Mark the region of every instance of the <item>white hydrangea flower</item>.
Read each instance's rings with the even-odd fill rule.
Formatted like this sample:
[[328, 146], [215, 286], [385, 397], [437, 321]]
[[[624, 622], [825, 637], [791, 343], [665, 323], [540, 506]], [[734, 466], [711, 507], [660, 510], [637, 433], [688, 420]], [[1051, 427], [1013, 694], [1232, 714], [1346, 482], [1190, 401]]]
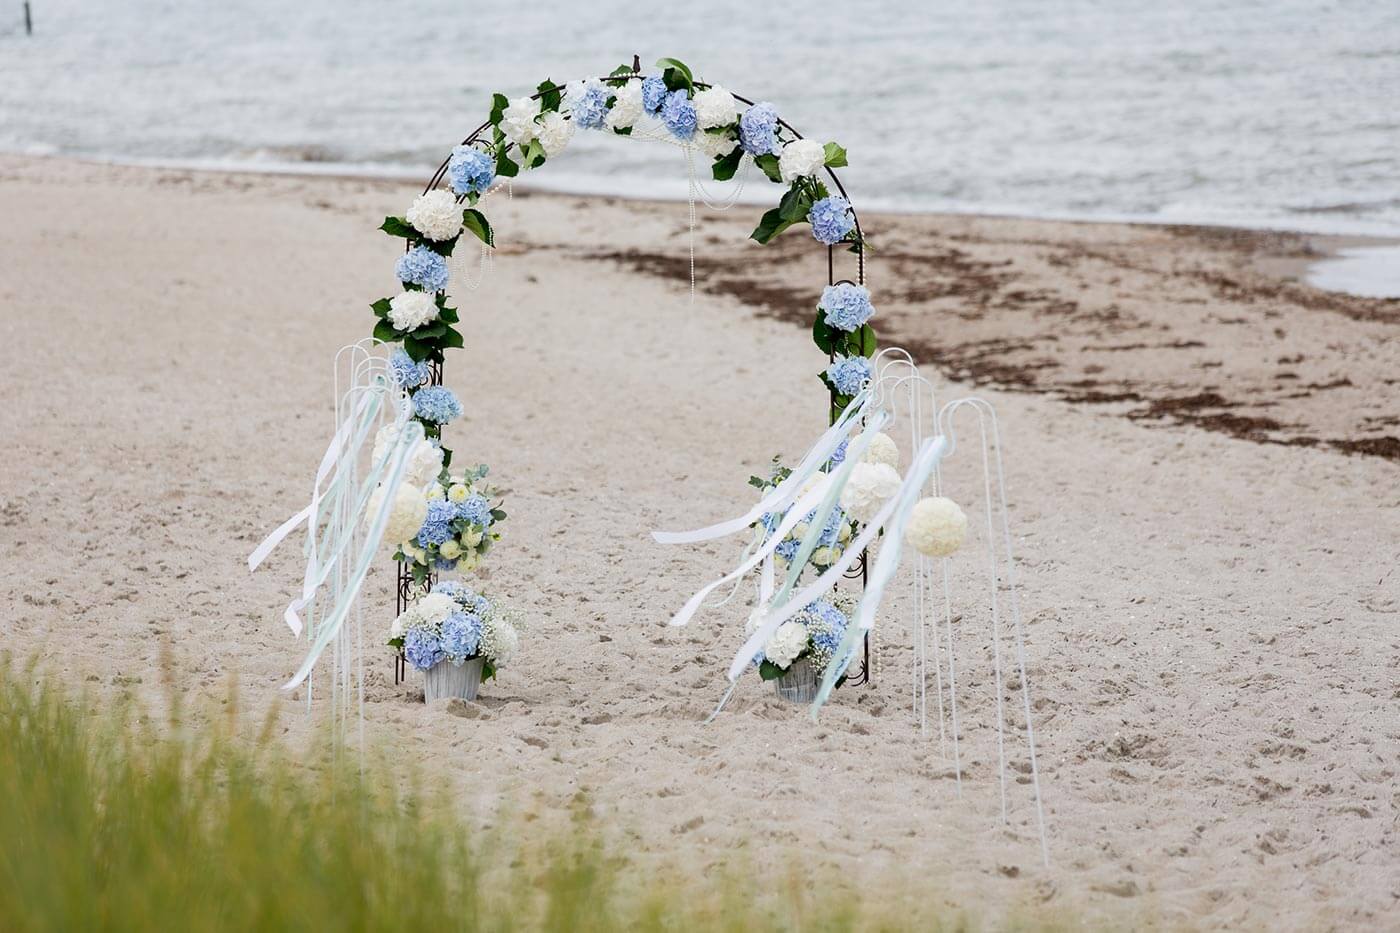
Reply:
[[[721, 86], [713, 86], [694, 94], [693, 103], [696, 111], [698, 127], [702, 130], [735, 122], [738, 108], [733, 95]], [[640, 98], [640, 87], [637, 92]]]
[[421, 598], [416, 604], [417, 609], [427, 624], [434, 626], [440, 625], [451, 614], [457, 610], [457, 605], [452, 598], [442, 593], [429, 593]]
[[408, 223], [425, 236], [436, 241], [450, 240], [461, 232], [463, 211], [452, 192], [442, 189], [435, 189], [418, 197], [406, 213], [405, 218]]
[[616, 91], [615, 101], [606, 118], [606, 124], [609, 129], [621, 129], [633, 127], [644, 113], [640, 81], [629, 81], [626, 85]]
[[521, 146], [535, 139], [539, 128], [535, 120], [539, 113], [540, 103], [527, 96], [512, 100], [502, 114], [500, 128], [508, 140]]
[[493, 613], [484, 621], [479, 648], [481, 654], [495, 666], [500, 667], [508, 663], [519, 647], [519, 633], [515, 625], [500, 615]]
[[390, 299], [389, 320], [397, 330], [407, 332], [438, 319], [439, 312], [434, 295], [428, 292], [406, 290]]
[[799, 621], [789, 620], [781, 625], [768, 641], [764, 649], [765, 658], [783, 670], [788, 668], [807, 647], [808, 635], [804, 626]]
[[391, 623], [390, 638], [399, 638], [404, 636], [408, 629], [422, 624], [424, 619], [416, 606], [410, 606]]
[[905, 542], [922, 554], [932, 557], [946, 557], [957, 551], [965, 540], [968, 524], [967, 516], [955, 502], [945, 497], [928, 497], [917, 502], [911, 512], [905, 534]]
[[716, 158], [727, 155], [740, 143], [727, 133], [712, 133], [701, 131], [696, 133], [690, 143], [703, 153], [706, 157], [712, 161]]
[[779, 166], [781, 177], [784, 182], [790, 183], [798, 177], [816, 175], [825, 164], [825, 150], [823, 144], [809, 139], [800, 139], [789, 142], [783, 147], [779, 160]]
[[[407, 541], [417, 534], [427, 514], [427, 503], [420, 490], [407, 483], [402, 483], [395, 491], [384, 533], [384, 540], [396, 544]], [[386, 494], [386, 487], [381, 485], [371, 494], [365, 519], [366, 524], [372, 524], [376, 519]]]
[[861, 523], [870, 522], [888, 500], [898, 492], [902, 481], [898, 472], [887, 463], [871, 463], [867, 461], [855, 465], [841, 494], [840, 505], [846, 513]]
[[563, 151], [570, 141], [574, 132], [573, 122], [565, 119], [559, 112], [550, 111], [540, 119], [537, 133], [537, 137], [544, 149], [547, 156], [552, 157]]
[[870, 445], [862, 459], [865, 463], [886, 464], [893, 468], [898, 469], [900, 457], [897, 445], [887, 434], [880, 432], [873, 437]]

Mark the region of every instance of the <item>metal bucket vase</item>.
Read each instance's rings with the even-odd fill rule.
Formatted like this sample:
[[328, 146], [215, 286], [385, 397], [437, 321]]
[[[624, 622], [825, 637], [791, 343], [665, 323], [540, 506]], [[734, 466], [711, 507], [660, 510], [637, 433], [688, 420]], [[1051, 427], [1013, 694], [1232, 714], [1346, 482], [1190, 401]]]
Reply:
[[478, 657], [457, 665], [447, 661], [441, 661], [424, 672], [424, 694], [426, 704], [439, 699], [458, 698], [472, 700], [476, 698], [482, 677], [483, 659]]
[[779, 677], [774, 680], [775, 691], [781, 699], [795, 703], [809, 703], [815, 700], [818, 692], [818, 680], [817, 673], [808, 660], [804, 657], [795, 662]]

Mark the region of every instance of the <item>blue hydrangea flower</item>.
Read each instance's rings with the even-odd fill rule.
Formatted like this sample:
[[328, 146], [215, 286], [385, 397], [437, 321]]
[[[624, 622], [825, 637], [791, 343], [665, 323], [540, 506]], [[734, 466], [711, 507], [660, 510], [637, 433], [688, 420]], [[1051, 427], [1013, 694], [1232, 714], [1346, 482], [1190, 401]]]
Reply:
[[477, 654], [483, 626], [482, 619], [476, 614], [458, 611], [451, 614], [443, 622], [440, 643], [446, 658], [455, 664], [459, 664]]
[[656, 114], [662, 107], [668, 92], [666, 85], [660, 76], [652, 75], [643, 80], [641, 88], [643, 107], [646, 112]]
[[662, 120], [673, 135], [682, 140], [688, 140], [693, 137], [697, 127], [697, 115], [694, 105], [684, 90], [676, 90], [667, 95], [661, 111]]
[[405, 635], [404, 653], [409, 662], [418, 670], [427, 670], [444, 659], [445, 655], [438, 637], [429, 630], [421, 628], [411, 628]]
[[402, 348], [398, 348], [392, 354], [389, 361], [390, 373], [396, 385], [404, 389], [414, 389], [428, 382], [430, 378], [430, 370], [427, 362], [415, 362]]
[[863, 357], [844, 356], [836, 359], [826, 371], [827, 377], [841, 395], [854, 396], [871, 377], [871, 367], [869, 361]]
[[458, 561], [455, 559], [449, 560], [438, 556], [434, 561], [434, 568], [439, 571], [446, 572], [450, 572], [456, 569]]
[[800, 545], [798, 541], [792, 538], [787, 538], [778, 544], [774, 554], [786, 562], [790, 562], [795, 558]]
[[814, 237], [823, 244], [832, 245], [842, 241], [855, 227], [855, 220], [848, 201], [839, 195], [834, 195], [819, 200], [812, 205], [808, 217]]
[[846, 519], [844, 512], [839, 507], [833, 509], [828, 516], [818, 540], [818, 546], [831, 547], [838, 543], [840, 530], [845, 523]]
[[462, 407], [460, 402], [451, 390], [443, 386], [434, 386], [421, 389], [411, 397], [415, 413], [418, 418], [441, 425], [453, 420], [462, 414]]
[[395, 268], [396, 275], [402, 283], [417, 285], [430, 293], [444, 290], [448, 282], [448, 266], [443, 256], [421, 244], [406, 252], [398, 261]]
[[424, 547], [441, 544], [453, 537], [453, 533], [450, 524], [456, 514], [456, 505], [447, 500], [441, 499], [428, 502], [427, 515], [416, 538], [419, 546]]
[[740, 141], [745, 151], [752, 155], [777, 154], [780, 148], [777, 138], [777, 115], [772, 103], [760, 102], [747, 109], [740, 119]]
[[843, 440], [832, 454], [829, 463], [834, 466], [842, 464], [845, 459], [849, 440]]
[[824, 288], [819, 306], [825, 313], [826, 324], [842, 331], [853, 332], [866, 323], [875, 314], [868, 291], [865, 287], [849, 283], [842, 283]]
[[465, 595], [471, 594], [471, 590], [459, 581], [440, 581], [431, 588], [430, 592], [445, 595], [461, 604]]
[[459, 195], [484, 192], [493, 183], [495, 176], [495, 165], [490, 156], [471, 146], [463, 146], [455, 147], [449, 159], [448, 174], [453, 191]]
[[485, 528], [491, 524], [492, 520], [490, 504], [486, 497], [478, 493], [474, 493], [462, 502], [456, 505], [456, 516], [466, 520], [475, 525]]
[[571, 116], [574, 123], [583, 128], [598, 129], [603, 127], [608, 110], [607, 101], [609, 95], [606, 87], [600, 84], [588, 84], [577, 98], [571, 102]]
[[845, 615], [825, 600], [816, 600], [806, 608], [807, 629], [817, 655], [828, 657], [834, 655], [844, 637], [847, 621]]

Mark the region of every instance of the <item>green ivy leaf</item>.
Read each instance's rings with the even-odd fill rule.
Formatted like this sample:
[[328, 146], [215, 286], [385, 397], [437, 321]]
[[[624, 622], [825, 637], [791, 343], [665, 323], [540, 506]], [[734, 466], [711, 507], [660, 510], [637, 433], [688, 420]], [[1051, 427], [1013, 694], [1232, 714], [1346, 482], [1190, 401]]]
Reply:
[[540, 95], [541, 113], [549, 111], [559, 111], [562, 100], [560, 89], [550, 79], [546, 79], [536, 88]]
[[441, 349], [463, 348], [464, 344], [462, 335], [455, 329], [449, 326], [444, 326], [444, 331], [439, 342]]
[[766, 244], [779, 234], [792, 225], [792, 221], [788, 221], [783, 219], [778, 208], [774, 208], [765, 213], [760, 220], [759, 224], [751, 234], [751, 238], [761, 244]]
[[458, 237], [454, 237], [449, 240], [441, 241], [437, 241], [425, 238], [420, 241], [421, 245], [426, 247], [444, 257], [450, 257], [458, 241]]
[[779, 166], [779, 160], [777, 156], [770, 153], [761, 155], [755, 157], [754, 162], [768, 177], [772, 182], [782, 183], [783, 180]]
[[450, 324], [458, 323], [459, 318], [457, 309], [443, 306], [440, 306], [439, 313], [439, 319], [445, 323]]
[[736, 172], [744, 154], [742, 148], [737, 146], [727, 155], [717, 158], [713, 164], [712, 173], [715, 180], [724, 181], [732, 179]]
[[846, 167], [848, 164], [846, 150], [838, 144], [834, 142], [829, 142], [824, 145], [825, 157], [825, 166], [833, 168]]
[[824, 310], [818, 309], [818, 314], [813, 329], [813, 338], [816, 345], [824, 354], [832, 355], [834, 346], [832, 329], [826, 324], [826, 315]]
[[847, 353], [867, 357], [873, 356], [877, 347], [877, 340], [872, 327], [867, 323], [857, 330], [847, 335], [845, 342]]
[[694, 81], [691, 70], [682, 62], [673, 58], [661, 58], [656, 63], [656, 67], [667, 70], [673, 70], [677, 72], [684, 78], [685, 84], [688, 87], [693, 85]]
[[429, 358], [433, 351], [432, 347], [411, 335], [407, 335], [403, 337], [404, 349], [411, 359], [416, 362], [421, 362]]
[[507, 513], [503, 510], [498, 508], [490, 510], [490, 514], [494, 522], [504, 521], [507, 517]]
[[379, 229], [392, 236], [413, 239], [420, 236], [418, 231], [401, 218], [388, 216]]
[[393, 343], [399, 341], [402, 335], [386, 320], [380, 320], [376, 324], [371, 335], [376, 339], [386, 343]]
[[633, 131], [633, 127], [616, 127], [612, 129], [615, 135], [630, 136]]
[[664, 70], [662, 74], [662, 80], [669, 91], [684, 91], [688, 93], [692, 90], [693, 84], [682, 71], [672, 67]]
[[498, 93], [494, 93], [492, 99], [492, 107], [489, 117], [489, 122], [494, 126], [498, 125], [503, 118], [503, 111], [509, 107], [509, 100], [504, 94]]
[[431, 341], [443, 335], [447, 329], [447, 325], [440, 321], [435, 321], [428, 324], [423, 325], [412, 332], [412, 336], [416, 339], [425, 342]]
[[632, 74], [632, 69], [630, 64], [624, 63], [616, 68], [611, 72], [609, 78], [603, 83], [616, 88], [624, 87], [629, 79], [624, 76]]
[[374, 302], [371, 307], [376, 316], [382, 319], [387, 316], [391, 308], [391, 304], [389, 299], [385, 298]]
[[507, 154], [508, 146], [502, 146], [497, 154], [495, 173], [501, 177], [512, 178], [518, 176], [520, 168], [518, 164], [511, 159]]
[[809, 193], [798, 181], [793, 183], [781, 200], [778, 208], [780, 217], [790, 223], [805, 221], [809, 213], [813, 202]]
[[766, 659], [760, 663], [759, 672], [760, 676], [763, 681], [771, 681], [780, 678], [786, 672], [781, 668]]
[[522, 159], [527, 168], [534, 169], [544, 164], [546, 160], [546, 155], [540, 142], [536, 139], [527, 143], [522, 154]]
[[494, 236], [490, 223], [482, 212], [474, 208], [470, 208], [464, 211], [463, 220], [465, 228], [489, 246], [494, 246]]

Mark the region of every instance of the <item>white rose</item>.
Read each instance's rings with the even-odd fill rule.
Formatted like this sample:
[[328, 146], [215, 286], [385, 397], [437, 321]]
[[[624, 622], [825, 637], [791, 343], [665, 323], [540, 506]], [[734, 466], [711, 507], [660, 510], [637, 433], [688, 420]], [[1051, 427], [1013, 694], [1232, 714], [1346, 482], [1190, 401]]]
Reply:
[[896, 443], [886, 434], [882, 432], [873, 437], [870, 445], [862, 459], [865, 463], [886, 464], [893, 468], [898, 468], [900, 456]]
[[461, 534], [460, 539], [463, 546], [469, 548], [475, 548], [480, 545], [483, 538], [483, 532], [473, 529], [471, 529]]
[[905, 534], [905, 542], [924, 555], [932, 557], [946, 557], [958, 550], [965, 540], [968, 524], [967, 516], [955, 502], [945, 497], [931, 497], [919, 500], [911, 511]]
[[456, 568], [463, 573], [469, 573], [477, 567], [479, 562], [478, 555], [474, 552], [468, 551], [463, 553]]
[[563, 150], [571, 140], [574, 130], [573, 122], [565, 119], [559, 112], [551, 111], [543, 116], [539, 122], [538, 133], [538, 138], [547, 156], [552, 157]]
[[792, 141], [784, 145], [779, 160], [779, 167], [782, 180], [789, 183], [799, 177], [817, 174], [825, 164], [825, 150], [823, 144], [809, 139], [802, 139]]
[[508, 140], [521, 146], [536, 138], [538, 127], [535, 120], [539, 113], [539, 103], [527, 96], [513, 100], [503, 112], [500, 128]]
[[805, 627], [795, 620], [789, 620], [780, 626], [766, 644], [764, 654], [767, 659], [780, 668], [787, 669], [807, 647], [808, 637]]
[[451, 597], [441, 593], [429, 593], [420, 599], [415, 605], [421, 615], [427, 624], [436, 626], [441, 624], [451, 614], [457, 610], [457, 605]]
[[839, 552], [830, 547], [817, 547], [812, 553], [810, 559], [815, 566], [823, 567], [830, 566], [839, 556]]
[[459, 557], [462, 553], [460, 545], [454, 540], [449, 539], [448, 541], [442, 543], [439, 547], [439, 552], [444, 559], [449, 560], [453, 560]]
[[872, 521], [883, 505], [898, 492], [902, 481], [897, 471], [886, 463], [861, 462], [855, 465], [841, 494], [840, 503], [843, 511], [863, 524]]
[[615, 101], [606, 118], [606, 125], [611, 129], [629, 128], [635, 125], [644, 113], [640, 81], [629, 81], [626, 85], [616, 91]]
[[445, 490], [439, 483], [434, 483], [426, 490], [426, 499], [431, 502], [441, 500], [445, 498]]
[[390, 299], [389, 320], [397, 330], [406, 332], [414, 330], [437, 319], [439, 312], [434, 295], [423, 291], [404, 291]]
[[442, 189], [435, 189], [415, 199], [405, 216], [406, 221], [425, 236], [436, 241], [450, 240], [461, 232], [463, 211], [452, 192]]
[[460, 483], [454, 483], [448, 490], [448, 498], [455, 503], [460, 503], [465, 501], [468, 497], [470, 492], [468, 487]]
[[[737, 104], [730, 92], [720, 86], [714, 86], [695, 93], [693, 100], [699, 128], [705, 129], [734, 123], [737, 115]], [[637, 93], [640, 99], [640, 87]]]

